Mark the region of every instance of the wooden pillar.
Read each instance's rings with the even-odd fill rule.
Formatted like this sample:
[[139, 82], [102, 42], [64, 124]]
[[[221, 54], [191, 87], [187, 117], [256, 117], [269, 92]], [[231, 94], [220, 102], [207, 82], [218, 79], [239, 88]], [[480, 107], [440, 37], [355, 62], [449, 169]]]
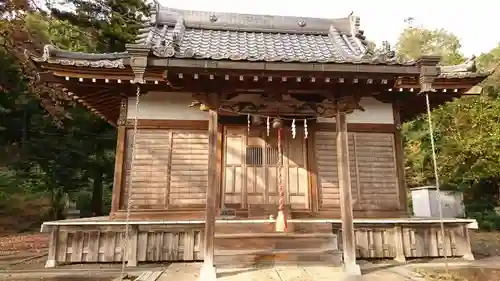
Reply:
[[117, 130], [117, 143], [115, 155], [115, 166], [113, 186], [112, 194], [111, 215], [112, 217], [119, 211], [121, 198], [121, 193], [124, 189], [123, 187], [124, 183], [123, 181], [124, 163], [125, 159], [124, 154], [125, 154], [126, 126], [120, 126]]
[[317, 173], [318, 175], [316, 152], [316, 136], [317, 124], [314, 122], [308, 126], [309, 136], [306, 141], [307, 153], [307, 166], [309, 169], [309, 194], [310, 206], [309, 210], [313, 212], [319, 212], [319, 189], [318, 178]]
[[119, 118], [117, 122], [118, 127], [117, 130], [117, 142], [115, 154], [115, 165], [113, 186], [112, 195], [112, 200], [110, 216], [113, 219], [119, 210], [122, 196], [124, 181], [124, 169], [126, 138], [126, 130], [127, 110], [127, 106], [128, 100], [125, 98], [121, 100], [120, 114]]
[[208, 173], [208, 187], [206, 193], [206, 201], [204, 239], [203, 251], [204, 263], [201, 269], [199, 281], [207, 281], [216, 280], [216, 271], [214, 263], [214, 244], [215, 222], [217, 198], [217, 195], [219, 183], [217, 174], [218, 170], [217, 166], [219, 153], [217, 152], [219, 144], [218, 139], [218, 114], [216, 110], [210, 109], [209, 114], [209, 126], [208, 130], [209, 138], [209, 150]]
[[127, 244], [128, 252], [124, 254], [128, 255], [127, 256], [127, 267], [136, 267], [138, 264], [137, 258], [138, 248], [138, 241], [139, 229], [138, 225], [130, 225], [128, 237], [129, 240]]
[[394, 142], [396, 166], [397, 174], [398, 188], [397, 193], [398, 191], [399, 208], [402, 213], [401, 215], [405, 217], [409, 215], [408, 210], [408, 200], [406, 184], [405, 180], [404, 163], [404, 151], [403, 138], [401, 130], [400, 104], [399, 102], [393, 103], [393, 110], [394, 122], [396, 129], [394, 135]]
[[402, 228], [399, 224], [394, 227], [394, 242], [395, 256], [394, 260], [401, 263], [405, 263], [406, 259], [404, 251], [404, 241], [403, 237], [404, 237]]
[[462, 231], [461, 236], [464, 238], [459, 240], [460, 245], [459, 246], [462, 250], [462, 258], [466, 260], [475, 260], [475, 258], [472, 252], [468, 225], [463, 225], [465, 226], [461, 226]]
[[346, 115], [345, 113], [337, 112], [336, 117], [336, 138], [337, 154], [338, 172], [340, 195], [340, 203], [342, 227], [342, 232], [343, 252], [345, 272], [349, 275], [361, 275], [360, 267], [356, 263], [355, 237], [353, 219], [353, 214], [351, 190], [351, 185], [349, 164], [348, 145], [348, 139]]

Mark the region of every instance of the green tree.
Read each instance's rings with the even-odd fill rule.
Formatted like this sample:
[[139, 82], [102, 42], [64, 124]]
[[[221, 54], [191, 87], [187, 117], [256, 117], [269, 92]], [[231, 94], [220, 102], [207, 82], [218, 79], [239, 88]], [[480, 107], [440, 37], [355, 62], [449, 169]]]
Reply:
[[[126, 43], [133, 43], [140, 27], [145, 23], [145, 19], [149, 14], [151, 6], [143, 0], [124, 0], [120, 1], [110, 0], [62, 0], [56, 5], [49, 5], [53, 16], [58, 19], [67, 21], [73, 26], [82, 30], [96, 42], [95, 49], [99, 52], [111, 52], [124, 51]], [[113, 175], [113, 167], [114, 157], [113, 153], [116, 142], [112, 139], [101, 139], [90, 141], [87, 146], [89, 156], [85, 162], [84, 174], [92, 183], [92, 193], [91, 200], [92, 212], [96, 215], [102, 215], [102, 197], [104, 185], [111, 186]], [[101, 135], [114, 135], [114, 130], [94, 117], [84, 115], [79, 116], [86, 120], [85, 124], [79, 123], [80, 128], [88, 134]], [[73, 9], [65, 9], [69, 4]]]
[[[478, 67], [480, 71], [485, 71], [498, 70], [500, 63], [500, 43], [489, 52], [481, 54], [477, 59]], [[500, 91], [500, 71], [495, 71], [492, 75], [487, 78], [482, 84], [485, 93], [491, 96], [497, 96]]]
[[442, 57], [441, 63], [445, 65], [459, 64], [463, 62], [464, 58], [460, 51], [461, 46], [458, 37], [451, 33], [443, 29], [439, 29], [431, 30], [419, 27], [409, 27], [404, 30], [399, 37], [396, 46], [398, 56], [405, 59], [417, 59], [424, 55], [437, 55]]
[[[87, 31], [97, 41], [97, 49], [102, 52], [116, 52], [125, 50], [125, 44], [133, 42], [138, 31], [152, 7], [143, 0], [62, 0], [57, 2], [57, 5], [51, 5], [51, 12], [56, 18], [69, 21], [73, 25], [79, 27]], [[68, 5], [75, 8], [70, 11], [66, 8]]]
[[[435, 138], [438, 155], [438, 170], [442, 183], [455, 188], [466, 188], [477, 183], [486, 178], [500, 178], [500, 124], [500, 100], [486, 96], [477, 97], [465, 97], [456, 99], [432, 111], [435, 134]], [[411, 185], [424, 185], [433, 183], [434, 177], [432, 168], [430, 142], [427, 120], [425, 116], [406, 123], [403, 127], [406, 138], [406, 147], [409, 181]]]
[[[92, 195], [91, 212], [97, 215], [103, 215], [103, 188], [111, 186], [112, 181], [115, 141], [115, 130], [107, 123], [74, 104], [63, 92], [60, 88], [37, 84], [35, 78], [36, 71], [30, 61], [24, 59], [24, 48], [33, 52], [38, 50], [47, 42], [63, 49], [88, 52], [96, 51], [97, 45], [95, 40], [90, 40], [88, 32], [66, 21], [52, 18], [40, 11], [31, 9], [0, 24], [1, 40], [3, 44], [0, 48], [0, 115], [0, 149], [4, 152], [9, 152], [8, 157], [2, 157], [0, 178], [2, 193], [15, 192], [11, 186], [15, 186], [32, 194], [49, 195], [52, 207], [52, 218], [61, 218], [64, 194], [73, 192], [77, 194], [81, 190], [91, 189]], [[11, 172], [5, 170], [6, 164], [16, 171], [13, 177]], [[26, 41], [33, 42], [28, 45], [22, 43]]]
[[[73, 26], [85, 31], [96, 43], [96, 52], [111, 52], [124, 51], [126, 43], [133, 43], [139, 29], [145, 23], [145, 19], [149, 14], [151, 6], [143, 0], [124, 0], [120, 1], [110, 0], [65, 0], [57, 2], [60, 5], [52, 5], [51, 10], [53, 16], [58, 19], [67, 21]], [[86, 148], [93, 148], [88, 152], [91, 156], [87, 159], [84, 175], [88, 177], [92, 183], [93, 189], [91, 203], [94, 215], [101, 215], [103, 185], [111, 186], [113, 175], [113, 169], [114, 155], [109, 151], [114, 151], [115, 141], [106, 139], [90, 142]], [[88, 127], [80, 123], [81, 129], [86, 128], [86, 133], [98, 135], [114, 135], [114, 130], [94, 117], [88, 117], [86, 124], [94, 124]], [[62, 4], [69, 5], [75, 8], [68, 12]]]
[[[440, 177], [440, 183], [443, 188], [463, 190], [466, 196], [466, 205], [469, 215], [477, 219], [483, 228], [500, 228], [500, 219], [493, 210], [494, 206], [498, 204], [498, 194], [500, 179], [500, 99], [498, 95], [500, 89], [499, 84], [498, 74], [494, 74], [481, 84], [489, 89], [487, 94], [457, 98], [443, 105], [432, 111], [433, 122], [437, 156], [438, 172]], [[405, 138], [406, 174], [407, 182], [409, 187], [435, 184], [430, 139], [428, 129], [427, 116], [423, 115], [402, 125]], [[444, 30], [427, 30], [420, 28], [408, 28], [401, 34], [397, 49], [399, 57], [415, 59], [424, 54], [442, 55], [442, 64], [454, 64], [462, 62], [463, 58], [460, 52], [460, 43], [456, 36]], [[496, 47], [488, 53], [482, 54], [477, 58], [479, 70], [490, 70], [500, 63], [500, 48]]]

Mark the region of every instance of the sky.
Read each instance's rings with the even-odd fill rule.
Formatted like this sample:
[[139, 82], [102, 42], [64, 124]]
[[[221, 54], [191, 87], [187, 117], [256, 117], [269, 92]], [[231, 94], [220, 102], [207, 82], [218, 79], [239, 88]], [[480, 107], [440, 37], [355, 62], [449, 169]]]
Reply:
[[344, 18], [352, 12], [361, 18], [361, 29], [365, 31], [366, 38], [377, 43], [387, 40], [394, 46], [399, 35], [406, 26], [405, 19], [409, 17], [414, 18], [413, 25], [432, 29], [437, 28], [443, 28], [453, 33], [459, 37], [462, 47], [462, 51], [466, 56], [477, 55], [492, 50], [500, 41], [500, 31], [496, 28], [498, 20], [500, 7], [500, 1], [490, 0], [476, 0], [472, 1], [458, 0], [370, 0], [352, 0], [348, 1], [336, 0], [304, 0], [300, 1], [258, 0], [235, 1], [227, 0], [157, 0], [164, 6], [172, 8], [204, 11], [293, 16], [328, 18]]

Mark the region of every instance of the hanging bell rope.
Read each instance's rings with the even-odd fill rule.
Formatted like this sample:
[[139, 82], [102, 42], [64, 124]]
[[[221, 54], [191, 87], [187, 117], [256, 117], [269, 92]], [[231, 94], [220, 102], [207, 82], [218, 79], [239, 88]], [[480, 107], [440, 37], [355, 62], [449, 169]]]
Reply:
[[138, 122], [140, 95], [140, 85], [137, 85], [135, 109], [133, 129], [132, 138], [131, 155], [130, 172], [130, 177], [127, 188], [127, 206], [126, 215], [125, 230], [124, 245], [122, 249], [122, 266], [121, 270], [120, 279], [123, 281], [126, 276], [125, 269], [126, 262], [126, 258], [128, 254], [129, 240], [130, 217], [132, 201], [132, 191], [133, 175], [135, 170], [136, 154], [136, 147], [138, 127]]
[[436, 151], [434, 137], [433, 124], [431, 111], [429, 97], [428, 93], [424, 96], [426, 97], [426, 101], [429, 131], [431, 143], [432, 155], [433, 164], [436, 188], [438, 208], [438, 212], [440, 224], [441, 239], [443, 247], [444, 262], [445, 266], [445, 271], [448, 276], [448, 252], [447, 254], [448, 244], [446, 240], [444, 224], [443, 217], [442, 203], [440, 191], [440, 184], [438, 171]]
[[[283, 128], [280, 125], [277, 129], [277, 136], [278, 158], [278, 176], [279, 194], [278, 207], [278, 211], [275, 228], [276, 232], [287, 232], [287, 223], [284, 211], [285, 192], [283, 182], [282, 172], [283, 162], [283, 152], [281, 142]], [[273, 125], [280, 123], [278, 122], [273, 122]]]

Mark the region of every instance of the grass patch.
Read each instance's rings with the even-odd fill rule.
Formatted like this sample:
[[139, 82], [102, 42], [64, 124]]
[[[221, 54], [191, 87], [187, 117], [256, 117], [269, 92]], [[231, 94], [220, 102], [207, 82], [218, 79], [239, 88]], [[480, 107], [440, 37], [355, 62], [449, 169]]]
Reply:
[[452, 272], [447, 273], [443, 272], [427, 270], [420, 269], [414, 270], [428, 281], [473, 281], [466, 278], [456, 273]]
[[450, 268], [448, 272], [449, 273], [445, 273], [443, 268], [435, 269], [425, 269], [421, 268], [414, 271], [418, 273], [428, 281], [496, 281], [500, 280], [500, 268], [488, 268], [476, 266], [468, 266], [470, 267]]

